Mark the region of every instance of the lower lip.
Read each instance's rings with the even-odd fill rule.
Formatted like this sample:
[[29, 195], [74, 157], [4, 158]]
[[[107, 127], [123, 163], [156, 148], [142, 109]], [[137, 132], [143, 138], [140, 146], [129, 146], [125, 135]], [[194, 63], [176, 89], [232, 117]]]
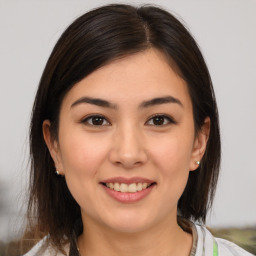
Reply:
[[147, 196], [152, 190], [155, 185], [156, 184], [154, 184], [149, 187], [140, 191], [132, 193], [126, 192], [119, 192], [109, 188], [103, 185], [102, 186], [109, 196], [110, 196], [116, 200], [123, 203], [132, 203], [137, 202], [141, 200]]

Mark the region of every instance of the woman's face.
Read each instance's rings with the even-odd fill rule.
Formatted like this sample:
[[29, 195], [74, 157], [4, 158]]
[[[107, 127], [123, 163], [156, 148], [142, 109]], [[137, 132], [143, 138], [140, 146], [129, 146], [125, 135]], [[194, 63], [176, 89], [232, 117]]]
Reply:
[[58, 140], [51, 143], [49, 130], [50, 122], [45, 120], [43, 128], [45, 139], [55, 163], [57, 170], [65, 176], [69, 190], [81, 208], [82, 216], [84, 223], [91, 224], [124, 232], [136, 232], [145, 230], [170, 220], [176, 220], [177, 210], [177, 203], [186, 185], [189, 173], [198, 167], [195, 162], [201, 159], [207, 139], [205, 133], [200, 133], [195, 137], [194, 125], [191, 101], [185, 81], [176, 74], [167, 62], [163, 54], [156, 50], [152, 49], [115, 61], [97, 70], [75, 85], [66, 95], [63, 100], [60, 113]]

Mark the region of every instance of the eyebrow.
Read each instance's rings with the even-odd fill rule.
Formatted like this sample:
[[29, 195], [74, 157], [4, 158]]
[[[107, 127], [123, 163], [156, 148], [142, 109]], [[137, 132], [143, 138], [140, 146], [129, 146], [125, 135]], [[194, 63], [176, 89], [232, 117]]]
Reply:
[[[183, 105], [180, 100], [172, 96], [167, 96], [163, 97], [159, 97], [151, 99], [147, 101], [143, 101], [139, 106], [139, 108], [145, 108], [153, 106], [158, 105], [169, 103], [175, 103], [183, 107]], [[109, 102], [105, 100], [99, 98], [83, 97], [75, 101], [71, 106], [71, 108], [77, 105], [84, 103], [86, 103], [102, 107], [106, 108], [117, 109], [117, 105]]]
[[77, 105], [82, 103], [86, 103], [96, 105], [102, 107], [116, 109], [117, 107], [116, 105], [105, 100], [97, 98], [85, 97], [83, 97], [79, 99], [74, 102], [71, 106], [71, 108]]
[[139, 106], [139, 108], [144, 108], [153, 106], [162, 104], [171, 103], [175, 103], [181, 106], [182, 108], [183, 106], [183, 105], [180, 100], [172, 96], [164, 96], [166, 97], [162, 97], [154, 98], [150, 100], [142, 102]]

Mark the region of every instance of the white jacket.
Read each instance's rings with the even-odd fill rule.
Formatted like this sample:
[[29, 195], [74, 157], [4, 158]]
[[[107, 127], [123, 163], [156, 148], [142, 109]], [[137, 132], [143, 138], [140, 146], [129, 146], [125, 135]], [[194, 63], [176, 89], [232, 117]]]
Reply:
[[[220, 238], [216, 238], [212, 236], [212, 235], [204, 226], [196, 225], [195, 224], [198, 235], [197, 247], [195, 256], [253, 256], [251, 253], [247, 252], [243, 249], [231, 242]], [[214, 247], [216, 248], [215, 251], [215, 255], [214, 252]]]
[[[223, 239], [213, 237], [211, 233], [203, 226], [195, 224], [196, 229], [198, 237], [197, 239], [196, 252], [191, 254], [190, 256], [253, 256], [252, 254], [247, 252], [238, 246], [233, 243]], [[46, 238], [37, 243], [27, 254], [23, 255], [26, 256], [63, 256], [63, 253], [57, 252], [51, 248], [47, 248], [43, 253], [39, 253], [40, 249], [44, 243]], [[68, 256], [69, 254], [69, 245], [65, 249]], [[72, 256], [74, 255], [69, 255]]]

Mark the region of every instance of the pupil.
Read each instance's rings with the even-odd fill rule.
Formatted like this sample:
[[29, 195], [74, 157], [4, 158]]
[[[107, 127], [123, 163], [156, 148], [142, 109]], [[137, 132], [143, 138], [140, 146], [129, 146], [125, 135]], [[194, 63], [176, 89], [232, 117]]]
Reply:
[[103, 123], [103, 118], [101, 117], [93, 117], [92, 120], [93, 125], [102, 125]]
[[164, 117], [158, 116], [159, 117], [155, 117], [153, 120], [154, 125], [163, 125], [164, 121]]

